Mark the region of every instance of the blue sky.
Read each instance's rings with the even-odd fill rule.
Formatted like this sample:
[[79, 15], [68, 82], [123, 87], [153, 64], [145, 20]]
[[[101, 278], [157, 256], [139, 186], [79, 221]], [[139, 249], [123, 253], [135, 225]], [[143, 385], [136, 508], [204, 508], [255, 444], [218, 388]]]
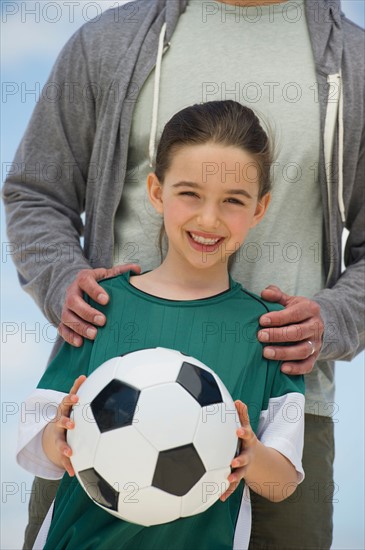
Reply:
[[[17, 466], [14, 459], [18, 416], [25, 413], [21, 404], [25, 396], [33, 390], [43, 371], [55, 337], [55, 329], [49, 325], [32, 300], [19, 286], [7, 243], [2, 215], [1, 229], [2, 233], [2, 303], [1, 307], [2, 335], [1, 376], [2, 414], [1, 432], [2, 522], [0, 549], [20, 549], [27, 518], [27, 508], [32, 477]], [[2, 136], [1, 151], [3, 176], [14, 154], [36, 102], [36, 97], [47, 77], [54, 61], [64, 43], [79, 26], [105, 9], [122, 2], [103, 0], [91, 2], [84, 0], [69, 2], [57, 1], [49, 2], [17, 1], [3, 0], [1, 4], [2, 18], [1, 54], [2, 58]], [[336, 376], [337, 390], [335, 483], [337, 488], [334, 505], [335, 515], [335, 532], [333, 548], [337, 550], [363, 550], [365, 546], [363, 523], [364, 511], [364, 353], [351, 363], [338, 363]], [[364, 26], [364, 0], [343, 0], [342, 9], [349, 18]]]

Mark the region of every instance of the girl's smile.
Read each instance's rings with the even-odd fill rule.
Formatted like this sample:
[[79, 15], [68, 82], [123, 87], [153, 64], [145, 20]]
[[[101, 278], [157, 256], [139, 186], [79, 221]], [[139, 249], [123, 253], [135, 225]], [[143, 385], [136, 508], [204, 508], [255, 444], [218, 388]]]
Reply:
[[204, 253], [213, 252], [219, 248], [221, 242], [223, 241], [224, 237], [219, 236], [212, 234], [205, 233], [198, 231], [187, 231], [189, 239], [191, 245], [194, 249]]

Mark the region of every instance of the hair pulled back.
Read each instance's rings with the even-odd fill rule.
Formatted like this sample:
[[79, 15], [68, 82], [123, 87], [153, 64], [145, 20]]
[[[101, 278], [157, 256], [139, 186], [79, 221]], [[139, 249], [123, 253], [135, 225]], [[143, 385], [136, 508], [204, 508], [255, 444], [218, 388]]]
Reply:
[[177, 113], [167, 122], [162, 133], [157, 150], [156, 159], [155, 173], [160, 182], [163, 183], [165, 175], [171, 164], [173, 155], [181, 146], [188, 145], [213, 143], [240, 148], [252, 156], [258, 167], [259, 183], [259, 199], [271, 190], [270, 168], [273, 161], [273, 152], [270, 140], [253, 110], [233, 100], [224, 100], [222, 101], [212, 101], [187, 107]]

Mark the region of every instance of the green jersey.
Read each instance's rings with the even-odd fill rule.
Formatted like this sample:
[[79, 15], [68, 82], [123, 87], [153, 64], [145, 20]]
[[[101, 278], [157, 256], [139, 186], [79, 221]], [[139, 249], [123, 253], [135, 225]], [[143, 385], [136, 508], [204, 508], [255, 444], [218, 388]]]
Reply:
[[[109, 304], [101, 308], [107, 319], [106, 325], [100, 329], [94, 342], [85, 339], [82, 348], [75, 348], [65, 343], [46, 371], [38, 386], [37, 395], [43, 394], [59, 401], [71, 388], [75, 379], [82, 374], [88, 375], [109, 358], [130, 352], [158, 346], [175, 349], [200, 360], [216, 372], [234, 398], [247, 403], [252, 427], [259, 435], [264, 435], [263, 423], [268, 424], [272, 433], [273, 421], [267, 419], [270, 402], [281, 402], [289, 396], [304, 395], [303, 377], [284, 375], [280, 370], [280, 363], [266, 360], [262, 355], [263, 347], [256, 337], [261, 315], [277, 307], [248, 292], [231, 279], [229, 290], [212, 297], [189, 301], [181, 301], [158, 298], [137, 289], [129, 283], [130, 273], [104, 280], [101, 284], [110, 296]], [[65, 549], [94, 549], [157, 550], [198, 548], [207, 550], [233, 548], [236, 528], [241, 507], [243, 484], [224, 502], [218, 501], [203, 513], [161, 525], [146, 527], [126, 522], [111, 515], [93, 503], [76, 479], [64, 474], [56, 497], [52, 520], [44, 548], [48, 550]], [[293, 458], [293, 437], [289, 435], [288, 453], [279, 446], [279, 450], [289, 458], [300, 472], [301, 449], [297, 450], [298, 457]], [[290, 426], [291, 431], [301, 429], [299, 421], [296, 426]], [[31, 460], [28, 451], [27, 462]]]

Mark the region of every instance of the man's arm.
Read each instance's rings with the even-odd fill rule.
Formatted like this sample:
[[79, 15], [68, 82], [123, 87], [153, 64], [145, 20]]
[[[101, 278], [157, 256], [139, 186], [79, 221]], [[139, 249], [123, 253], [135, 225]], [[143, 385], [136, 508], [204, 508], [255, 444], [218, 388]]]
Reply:
[[9, 242], [8, 247], [17, 267], [20, 282], [24, 289], [31, 294], [48, 319], [55, 324], [59, 322], [66, 289], [80, 270], [91, 267], [81, 251], [80, 240], [83, 230], [81, 215], [85, 206], [87, 173], [91, 155], [95, 124], [95, 107], [93, 98], [82, 93], [90, 83], [80, 30], [71, 38], [62, 51], [45, 86], [15, 157], [4, 186], [3, 194], [6, 210]]
[[[346, 227], [349, 232], [344, 251], [344, 261], [346, 268], [336, 283], [330, 288], [325, 289], [314, 296], [314, 300], [320, 305], [326, 328], [323, 347], [319, 358], [328, 360], [339, 359], [349, 361], [365, 348], [365, 209], [365, 192], [364, 188], [365, 168], [365, 129], [363, 128], [353, 192], [346, 208]], [[346, 182], [346, 165], [344, 175], [344, 185]]]
[[[265, 347], [264, 355], [271, 358], [267, 353], [273, 350], [275, 359], [284, 361], [282, 371], [292, 374], [305, 374], [312, 369], [317, 358], [324, 360], [350, 360], [365, 348], [365, 231], [364, 227], [365, 213], [364, 179], [365, 173], [365, 132], [363, 131], [356, 170], [354, 186], [346, 207], [346, 227], [349, 233], [346, 243], [344, 258], [346, 268], [338, 280], [332, 286], [317, 293], [311, 301], [306, 298], [288, 296], [275, 287], [270, 287], [262, 293], [264, 299], [278, 302], [285, 306], [285, 310], [264, 315], [260, 321], [263, 328], [258, 334], [259, 341], [269, 344], [263, 333], [269, 337], [270, 345]], [[287, 346], [277, 346], [270, 344], [277, 342], [292, 342]], [[295, 343], [295, 332], [300, 336]], [[314, 346], [313, 354], [308, 341]], [[263, 322], [270, 317], [271, 323]], [[346, 183], [346, 169], [344, 174]]]

